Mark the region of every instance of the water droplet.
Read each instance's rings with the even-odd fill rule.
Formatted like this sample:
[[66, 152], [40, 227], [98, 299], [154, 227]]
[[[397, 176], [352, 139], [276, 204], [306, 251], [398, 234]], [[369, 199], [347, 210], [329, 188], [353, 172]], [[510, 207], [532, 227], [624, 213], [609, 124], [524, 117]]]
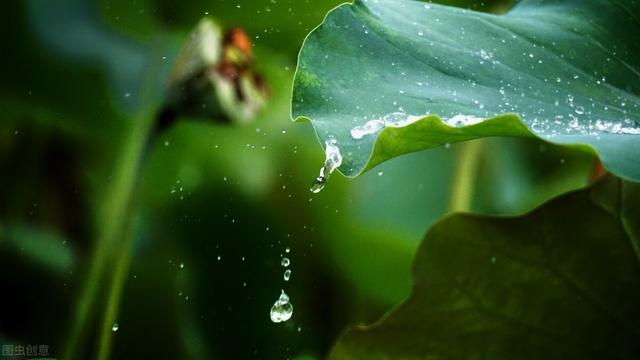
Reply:
[[285, 271], [283, 275], [284, 281], [289, 281], [291, 275], [291, 271], [292, 270], [289, 269], [285, 270]]
[[119, 327], [118, 323], [114, 323], [112, 327], [112, 331], [114, 332], [118, 331]]
[[184, 267], [184, 263], [180, 263], [180, 265], [179, 265], [182, 270]]
[[386, 127], [388, 125], [393, 126], [404, 126], [400, 124], [402, 124], [406, 123], [408, 118], [412, 118], [412, 117], [403, 112], [395, 112], [388, 114], [383, 117], [383, 122]]
[[291, 318], [293, 311], [293, 307], [289, 300], [289, 298], [283, 289], [279, 297], [271, 308], [270, 313], [270, 317], [272, 322], [277, 323], [283, 322], [288, 320]]
[[318, 193], [323, 190], [326, 184], [326, 178], [323, 176], [318, 176], [312, 183], [310, 187], [310, 191], [314, 193]]
[[479, 53], [480, 57], [484, 60], [490, 60], [493, 58], [493, 54], [490, 52], [488, 52], [483, 49], [481, 49]]
[[321, 167], [319, 175], [312, 183], [310, 187], [310, 191], [314, 193], [319, 193], [326, 186], [326, 182], [332, 172], [339, 167], [342, 163], [342, 156], [339, 149], [336, 144], [337, 144], [337, 140], [331, 138], [325, 142], [325, 161], [323, 166]]
[[290, 253], [290, 251], [291, 251], [289, 247], [286, 247], [285, 250], [286, 253]]
[[473, 125], [481, 122], [486, 119], [481, 118], [471, 115], [466, 115], [460, 114], [448, 119], [443, 119], [445, 124], [454, 127], [459, 127]]
[[351, 129], [350, 133], [351, 133], [352, 138], [357, 139], [355, 140], [362, 139], [364, 136], [376, 133], [384, 127], [384, 121], [378, 119], [374, 119], [376, 120], [371, 120], [361, 126], [357, 126]]
[[584, 114], [584, 108], [581, 106], [577, 106], [574, 110], [576, 114], [577, 114], [581, 115]]
[[290, 261], [287, 257], [283, 257], [281, 260], [281, 265], [284, 267], [288, 267], [290, 265]]
[[378, 176], [383, 176], [384, 172], [383, 174], [383, 171], [378, 171]]
[[579, 125], [578, 119], [572, 114], [569, 114], [569, 118], [570, 118], [569, 124], [570, 128], [574, 129], [578, 129]]

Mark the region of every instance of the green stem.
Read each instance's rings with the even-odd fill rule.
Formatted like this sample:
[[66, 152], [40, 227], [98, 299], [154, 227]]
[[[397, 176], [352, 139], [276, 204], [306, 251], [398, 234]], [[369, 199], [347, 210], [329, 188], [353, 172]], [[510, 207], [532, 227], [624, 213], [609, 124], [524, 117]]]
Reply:
[[[123, 235], [124, 241], [118, 253], [115, 265], [115, 270], [112, 279], [106, 305], [101, 328], [101, 333], [99, 341], [97, 358], [100, 360], [105, 360], [109, 358], [111, 349], [113, 326], [116, 322], [116, 319], [118, 315], [121, 297], [129, 270], [130, 264], [133, 234], [133, 214], [130, 214], [129, 220]], [[132, 205], [131, 213], [134, 207]]]
[[[159, 105], [155, 102], [158, 83], [159, 53], [162, 46], [162, 40], [150, 51], [150, 62], [146, 69], [141, 86], [140, 102], [141, 106], [136, 116], [132, 117], [131, 126], [125, 130], [126, 137], [114, 162], [114, 173], [104, 193], [103, 206], [98, 214], [99, 225], [94, 249], [86, 280], [80, 294], [68, 336], [63, 359], [73, 360], [82, 356], [81, 346], [87, 332], [87, 326], [99, 292], [104, 291], [108, 278], [104, 273], [110, 262], [115, 264], [117, 276], [112, 279], [124, 278], [128, 269], [130, 243], [132, 238], [131, 229], [132, 218], [135, 211], [134, 198], [135, 189], [140, 179], [142, 166], [155, 137], [156, 125], [155, 108]], [[103, 319], [116, 318], [118, 307], [111, 305], [115, 298], [117, 303], [121, 294], [121, 285], [122, 279], [115, 284], [108, 285], [108, 298]], [[100, 337], [102, 343], [110, 344], [111, 328], [112, 324], [109, 324], [109, 332], [105, 334], [103, 325]], [[124, 263], [121, 256], [125, 256]]]
[[132, 197], [147, 140], [152, 131], [154, 118], [150, 116], [138, 116], [134, 122], [127, 138], [121, 148], [121, 152], [115, 162], [117, 167], [105, 195], [104, 205], [98, 217], [102, 221], [102, 225], [99, 229], [93, 256], [85, 284], [81, 292], [76, 308], [75, 316], [72, 322], [63, 359], [73, 359], [79, 356], [79, 346], [87, 329], [87, 324], [98, 293], [103, 286], [107, 264], [115, 254], [114, 250], [123, 248], [122, 242], [129, 236], [125, 232], [127, 222], [129, 222], [131, 202]]
[[481, 155], [482, 144], [481, 140], [473, 140], [463, 143], [458, 153], [449, 203], [449, 212], [470, 212], [473, 195], [473, 189]]

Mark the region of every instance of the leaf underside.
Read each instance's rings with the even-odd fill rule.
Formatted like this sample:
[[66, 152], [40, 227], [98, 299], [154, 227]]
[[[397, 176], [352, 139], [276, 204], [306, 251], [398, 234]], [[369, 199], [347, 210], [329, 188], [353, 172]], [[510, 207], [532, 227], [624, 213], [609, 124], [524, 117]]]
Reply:
[[554, 200], [528, 215], [515, 218], [484, 217], [469, 215], [454, 215], [435, 225], [427, 234], [417, 253], [413, 268], [414, 285], [412, 296], [375, 325], [350, 328], [338, 341], [331, 354], [332, 359], [636, 359], [640, 356], [640, 216], [637, 205], [640, 200], [640, 185], [610, 177], [588, 189], [568, 194]]
[[[399, 155], [449, 143], [490, 136], [536, 136], [554, 143], [578, 146], [596, 153], [611, 172], [626, 179], [640, 181], [640, 18], [640, 0], [574, 0], [522, 1], [506, 15], [494, 15], [457, 8], [406, 0], [357, 0], [352, 4], [341, 5], [328, 14], [324, 22], [308, 36], [301, 51], [294, 84], [292, 116], [297, 119], [308, 119], [313, 123], [321, 143], [333, 138], [344, 156], [340, 171], [347, 176], [354, 176], [384, 161]], [[351, 135], [351, 130], [372, 120], [383, 120], [391, 115], [396, 119], [404, 114], [411, 121], [406, 126], [389, 126], [356, 140]]]

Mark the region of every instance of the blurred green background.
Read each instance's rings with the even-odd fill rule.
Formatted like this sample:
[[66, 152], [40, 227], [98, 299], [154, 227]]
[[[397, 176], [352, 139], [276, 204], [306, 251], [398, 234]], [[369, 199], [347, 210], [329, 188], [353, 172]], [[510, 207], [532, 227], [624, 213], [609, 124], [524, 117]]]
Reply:
[[[313, 194], [307, 189], [325, 158], [310, 124], [293, 124], [289, 116], [291, 85], [302, 40], [339, 1], [301, 0], [171, 1], [167, 0], [33, 1], [3, 1], [0, 6], [3, 47], [0, 90], [0, 277], [1, 281], [0, 344], [47, 344], [52, 357], [92, 358], [104, 353], [105, 335], [111, 358], [227, 359], [231, 358], [306, 359], [323, 358], [342, 329], [348, 324], [374, 321], [409, 294], [409, 268], [413, 253], [428, 226], [447, 213], [461, 146], [455, 145], [407, 155], [386, 163], [354, 180], [334, 174], [323, 193]], [[240, 26], [252, 37], [257, 71], [265, 76], [271, 95], [268, 105], [251, 125], [236, 126], [200, 119], [183, 118], [153, 139], [147, 129], [161, 107], [171, 67], [188, 33], [204, 15], [227, 27]], [[590, 156], [533, 140], [487, 139], [479, 142], [470, 211], [508, 215], [525, 212], [559, 193], [586, 185], [595, 163]], [[293, 317], [285, 323], [272, 324], [268, 311], [283, 288], [294, 305]], [[454, 5], [504, 12], [505, 1], [476, 3], [455, 0]], [[292, 280], [284, 282], [280, 260], [285, 255], [291, 259]], [[87, 288], [95, 290], [95, 299], [86, 302]]]

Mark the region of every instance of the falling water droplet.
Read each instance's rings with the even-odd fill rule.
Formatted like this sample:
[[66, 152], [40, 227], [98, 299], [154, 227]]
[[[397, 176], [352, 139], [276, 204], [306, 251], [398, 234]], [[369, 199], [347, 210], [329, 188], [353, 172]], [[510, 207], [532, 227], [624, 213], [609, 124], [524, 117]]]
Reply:
[[114, 323], [112, 327], [112, 331], [114, 332], [118, 331], [119, 327], [118, 323]]
[[288, 267], [290, 265], [290, 261], [287, 257], [283, 257], [281, 261], [281, 265], [284, 267]]
[[292, 270], [289, 269], [285, 270], [285, 271], [283, 275], [284, 281], [289, 281], [291, 275], [291, 271]]
[[283, 289], [279, 297], [271, 308], [270, 313], [270, 317], [272, 322], [277, 323], [283, 322], [288, 320], [291, 318], [293, 311], [293, 307], [289, 300], [289, 298]]

